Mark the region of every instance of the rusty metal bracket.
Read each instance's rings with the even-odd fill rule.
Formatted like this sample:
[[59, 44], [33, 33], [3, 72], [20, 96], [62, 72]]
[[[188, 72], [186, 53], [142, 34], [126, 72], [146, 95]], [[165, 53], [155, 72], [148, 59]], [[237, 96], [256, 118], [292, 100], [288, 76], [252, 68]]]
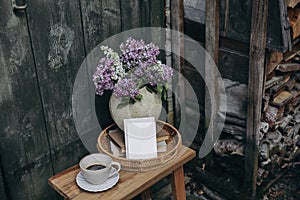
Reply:
[[24, 10], [28, 7], [27, 6], [26, 0], [12, 0], [12, 4], [13, 10]]

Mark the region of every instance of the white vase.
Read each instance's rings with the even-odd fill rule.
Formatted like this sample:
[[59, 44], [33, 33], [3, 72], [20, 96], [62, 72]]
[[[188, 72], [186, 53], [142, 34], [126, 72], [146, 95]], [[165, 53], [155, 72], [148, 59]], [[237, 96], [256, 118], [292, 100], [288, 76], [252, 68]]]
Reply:
[[124, 106], [119, 106], [119, 105], [124, 103], [121, 98], [116, 97], [113, 95], [111, 96], [109, 104], [109, 109], [112, 117], [115, 122], [120, 129], [124, 130], [124, 124], [123, 120], [126, 119], [132, 118], [151, 117], [155, 117], [155, 121], [159, 118], [162, 108], [162, 103], [160, 95], [157, 94], [153, 92], [153, 93], [149, 92], [146, 88], [147, 87], [144, 87], [139, 90], [139, 93], [143, 96], [141, 100], [139, 100], [134, 103], [129, 103], [129, 102]]

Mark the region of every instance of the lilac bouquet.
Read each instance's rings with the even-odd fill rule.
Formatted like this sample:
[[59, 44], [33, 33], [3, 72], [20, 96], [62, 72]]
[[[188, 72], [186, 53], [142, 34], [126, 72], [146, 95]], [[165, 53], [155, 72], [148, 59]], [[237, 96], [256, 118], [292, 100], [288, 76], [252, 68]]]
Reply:
[[167, 86], [167, 80], [173, 76], [172, 68], [162, 63], [157, 58], [160, 52], [158, 47], [152, 43], [147, 44], [142, 40], [136, 40], [132, 38], [128, 38], [125, 43], [120, 44], [121, 55], [120, 55], [107, 46], [101, 46], [101, 49], [104, 53], [104, 57], [100, 59], [96, 71], [93, 75], [93, 81], [96, 88], [96, 94], [103, 95], [104, 91], [113, 91], [113, 93], [116, 97], [129, 98], [133, 104], [136, 100], [141, 100], [143, 95], [139, 94], [139, 89], [145, 86], [147, 87], [148, 91], [158, 93], [164, 97]]

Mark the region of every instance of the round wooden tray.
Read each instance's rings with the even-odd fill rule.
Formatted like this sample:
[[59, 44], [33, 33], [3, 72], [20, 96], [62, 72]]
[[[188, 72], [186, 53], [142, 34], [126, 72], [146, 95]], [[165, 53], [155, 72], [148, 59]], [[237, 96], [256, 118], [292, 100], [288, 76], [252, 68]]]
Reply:
[[182, 142], [181, 136], [177, 129], [171, 125], [167, 123], [160, 121], [156, 121], [165, 131], [169, 132], [173, 132], [173, 136], [171, 140], [167, 142], [167, 152], [160, 152], [156, 158], [146, 159], [127, 159], [123, 157], [118, 157], [112, 154], [110, 150], [110, 139], [107, 134], [110, 129], [115, 126], [115, 124], [111, 125], [105, 129], [101, 132], [98, 138], [97, 144], [97, 148], [100, 153], [106, 154], [112, 157], [113, 161], [121, 163], [121, 169], [125, 171], [143, 172], [155, 169], [167, 164], [176, 158], [176, 156], [181, 146]]

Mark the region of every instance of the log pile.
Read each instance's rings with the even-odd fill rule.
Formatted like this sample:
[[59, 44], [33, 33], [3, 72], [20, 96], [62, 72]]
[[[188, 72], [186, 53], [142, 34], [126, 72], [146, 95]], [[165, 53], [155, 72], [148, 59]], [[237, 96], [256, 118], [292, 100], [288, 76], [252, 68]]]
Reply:
[[[260, 130], [257, 134], [259, 142], [259, 167], [257, 177], [257, 184], [261, 185], [263, 181], [271, 175], [275, 175], [283, 168], [285, 168], [294, 162], [294, 158], [300, 153], [300, 137], [299, 133], [300, 125], [300, 54], [300, 48], [295, 47], [292, 51], [285, 53], [281, 55], [276, 52], [276, 56], [269, 56], [270, 59], [268, 63], [273, 67], [266, 66], [266, 78], [262, 109], [262, 114]], [[246, 117], [245, 106], [247, 103], [243, 97], [247, 97], [247, 89], [245, 85], [233, 81], [225, 80], [226, 91], [227, 95], [227, 107], [228, 111], [226, 114], [225, 122], [221, 137], [214, 145], [214, 151], [220, 158], [224, 157], [235, 156], [244, 157], [246, 125]], [[281, 58], [277, 65], [275, 60]]]
[[272, 71], [267, 71], [267, 79], [265, 85], [265, 91], [263, 99], [261, 124], [259, 134], [258, 132], [259, 144], [259, 167], [257, 177], [257, 184], [261, 185], [264, 179], [266, 179], [270, 174], [275, 175], [283, 168], [287, 168], [300, 153], [300, 137], [299, 133], [300, 125], [300, 106], [299, 102], [300, 96], [300, 53], [298, 49], [284, 54], [282, 62], [277, 65]]
[[288, 9], [288, 16], [290, 23], [291, 37], [293, 40], [297, 38], [300, 34], [300, 7], [299, 0], [294, 0], [293, 2], [291, 1], [287, 1]]
[[224, 121], [222, 133], [220, 138], [214, 145], [214, 151], [217, 155], [222, 157], [226, 156], [237, 155], [244, 156], [244, 148], [246, 128], [246, 117], [247, 113], [246, 109], [247, 105], [247, 85], [234, 81], [227, 79], [223, 79], [225, 87], [226, 93], [227, 106], [226, 107], [226, 116], [225, 113], [225, 109], [221, 108], [219, 114], [225, 119]]
[[292, 8], [294, 8], [300, 1], [300, 0], [286, 0], [287, 6], [287, 7]]
[[[259, 142], [258, 146], [259, 152], [259, 164], [257, 174], [257, 185], [261, 185], [263, 181], [272, 175], [276, 175], [284, 168], [286, 168], [294, 163], [297, 156], [300, 155], [300, 133], [299, 135], [300, 124], [300, 44], [293, 46], [292, 50], [284, 53], [272, 51], [267, 53], [266, 60], [264, 94], [262, 101], [262, 110], [260, 131], [257, 134]], [[247, 86], [230, 80], [225, 80], [227, 101], [227, 108], [230, 111], [226, 113], [225, 124], [220, 138], [214, 145], [214, 153], [223, 161], [227, 158], [231, 159], [234, 157], [243, 160], [244, 156], [246, 129], [246, 122], [247, 110], [246, 112], [247, 99], [242, 99], [247, 96]], [[291, 32], [294, 44], [300, 41], [300, 0], [287, 0], [288, 10]], [[223, 162], [219, 162], [225, 165], [230, 169], [230, 164]]]
[[[293, 8], [288, 9], [288, 16], [290, 21], [291, 33], [292, 39], [293, 39], [297, 38], [300, 34], [300, 9], [298, 5], [297, 6], [293, 6], [295, 7]], [[297, 1], [296, 3], [298, 3]]]

